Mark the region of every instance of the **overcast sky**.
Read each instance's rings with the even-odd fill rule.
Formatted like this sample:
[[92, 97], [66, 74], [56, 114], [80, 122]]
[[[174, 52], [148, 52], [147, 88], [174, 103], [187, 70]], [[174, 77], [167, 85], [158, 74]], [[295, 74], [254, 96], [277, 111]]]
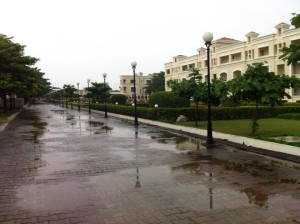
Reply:
[[95, 82], [103, 82], [102, 73], [107, 72], [107, 81], [113, 89], [119, 89], [119, 75], [132, 75], [131, 61], [137, 61], [137, 72], [142, 72], [146, 75], [164, 70], [164, 63], [172, 61], [172, 57], [181, 54], [188, 56], [197, 54], [197, 49], [205, 46], [201, 36], [207, 31], [213, 32], [215, 39], [227, 37], [244, 41], [246, 32], [254, 31], [262, 35], [267, 35], [275, 32], [274, 26], [281, 22], [290, 23], [291, 13], [300, 13], [300, 0], [294, 0], [202, 0], [1, 0], [0, 32], [8, 36], [14, 37], [14, 41], [27, 46], [25, 54], [41, 59], [37, 64], [54, 87], [61, 87], [65, 84], [74, 84], [80, 81], [80, 87], [86, 87], [88, 78]]

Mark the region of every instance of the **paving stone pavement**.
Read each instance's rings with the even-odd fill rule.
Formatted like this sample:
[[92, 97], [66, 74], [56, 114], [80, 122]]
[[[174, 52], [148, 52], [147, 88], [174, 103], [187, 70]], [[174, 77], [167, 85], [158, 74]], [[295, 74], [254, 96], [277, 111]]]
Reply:
[[89, 115], [86, 111], [77, 111], [43, 103], [38, 103], [25, 108], [0, 134], [0, 223], [15, 224], [27, 223], [58, 224], [93, 223], [97, 224], [146, 223], [164, 223], [168, 224], [189, 223], [300, 223], [300, 164], [293, 163], [245, 152], [231, 146], [219, 144], [212, 149], [206, 149], [203, 140], [161, 130], [156, 127], [141, 125], [137, 128], [130, 122], [109, 117], [105, 119], [102, 115], [94, 114]]

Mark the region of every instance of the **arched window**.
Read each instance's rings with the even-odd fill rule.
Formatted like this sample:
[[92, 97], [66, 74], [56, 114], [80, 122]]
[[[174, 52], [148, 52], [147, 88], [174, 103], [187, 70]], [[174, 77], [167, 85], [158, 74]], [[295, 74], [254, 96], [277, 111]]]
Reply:
[[241, 71], [237, 70], [233, 72], [233, 78], [236, 78], [241, 76]]
[[223, 72], [220, 74], [220, 79], [224, 81], [227, 81], [227, 73]]

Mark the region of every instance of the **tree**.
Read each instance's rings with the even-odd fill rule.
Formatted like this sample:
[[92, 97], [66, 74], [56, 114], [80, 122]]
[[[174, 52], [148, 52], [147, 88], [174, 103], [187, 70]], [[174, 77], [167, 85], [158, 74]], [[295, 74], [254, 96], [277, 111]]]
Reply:
[[215, 79], [213, 80], [212, 81], [211, 90], [212, 100], [212, 104], [215, 104], [213, 105], [218, 106], [223, 103], [227, 101], [228, 99], [228, 83], [221, 79]]
[[88, 88], [90, 89], [86, 88], [84, 89], [89, 91], [89, 94], [88, 92], [87, 97], [92, 98], [93, 102], [104, 102], [106, 97], [107, 100], [110, 96], [110, 94], [109, 92], [111, 89], [107, 83], [104, 84], [104, 83], [91, 82], [91, 86]]
[[68, 107], [68, 99], [71, 99], [71, 107], [73, 110], [73, 102], [72, 102], [73, 100], [74, 92], [77, 90], [74, 85], [68, 84], [69, 85], [64, 84], [63, 88], [66, 102], [66, 107]]
[[181, 97], [171, 92], [167, 92], [163, 91], [161, 92], [157, 92], [150, 95], [149, 101], [149, 105], [152, 107], [154, 107], [156, 103], [160, 109], [161, 107], [166, 108], [174, 108], [185, 107], [189, 107], [189, 100], [183, 97]]
[[[300, 44], [298, 43], [291, 43], [289, 47], [283, 47], [282, 49], [282, 53], [283, 53], [279, 58], [287, 62], [288, 65], [293, 65], [300, 61]], [[291, 24], [296, 28], [300, 28], [300, 14], [292, 13], [293, 16], [291, 20]]]
[[255, 112], [252, 119], [252, 134], [255, 134], [259, 127], [258, 121], [259, 117], [259, 105], [268, 103], [272, 108], [276, 103], [280, 103], [284, 97], [290, 97], [290, 95], [286, 93], [285, 89], [291, 87], [300, 85], [299, 79], [295, 77], [291, 77], [283, 75], [277, 75], [273, 72], [268, 72], [268, 67], [261, 63], [253, 63], [252, 65], [248, 65], [245, 73], [241, 76], [229, 81], [228, 84], [228, 88], [235, 100], [240, 99], [238, 100], [250, 101], [255, 102]]
[[207, 96], [207, 84], [201, 82], [202, 78], [202, 75], [200, 74], [198, 69], [194, 68], [192, 68], [190, 73], [187, 78], [189, 79], [184, 79], [180, 82], [179, 82], [175, 80], [169, 80], [167, 83], [168, 85], [171, 89], [173, 93], [179, 96], [184, 97], [188, 100], [194, 99], [193, 100], [196, 105], [196, 114], [195, 125], [197, 126], [198, 117], [199, 111], [199, 102], [202, 101], [206, 100]]
[[297, 28], [300, 28], [300, 14], [292, 13], [293, 16], [291, 20], [291, 24]]
[[125, 96], [127, 95], [119, 94], [114, 94], [110, 96], [109, 101], [110, 102], [114, 104], [126, 104], [127, 97]]
[[153, 73], [150, 81], [145, 89], [145, 92], [148, 94], [155, 93], [153, 92], [165, 91], [165, 72], [162, 71], [158, 73]]
[[37, 67], [33, 67], [38, 60], [38, 59], [33, 57], [24, 55], [25, 46], [13, 42], [11, 36], [10, 38], [3, 34], [0, 34], [0, 92], [1, 96], [4, 101], [4, 111], [6, 111], [6, 94], [11, 95], [14, 93], [25, 98], [26, 101], [30, 97], [35, 97], [45, 93], [51, 91], [50, 84], [47, 80], [43, 78], [44, 74]]
[[188, 76], [188, 79], [189, 87], [192, 91], [191, 93], [191, 97], [196, 105], [196, 111], [195, 126], [198, 126], [198, 122], [199, 118], [198, 119], [199, 111], [199, 103], [204, 100], [207, 99], [207, 85], [208, 84], [200, 82], [202, 81], [202, 74], [200, 74], [199, 70], [195, 68], [193, 68], [192, 67], [191, 72]]

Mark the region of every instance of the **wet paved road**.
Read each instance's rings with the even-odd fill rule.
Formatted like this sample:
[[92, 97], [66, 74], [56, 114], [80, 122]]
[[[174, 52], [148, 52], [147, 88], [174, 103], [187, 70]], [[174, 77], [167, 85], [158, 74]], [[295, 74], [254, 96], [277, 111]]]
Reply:
[[[102, 115], [88, 114], [84, 111], [69, 110], [48, 104], [36, 104], [25, 109], [0, 135], [0, 223], [41, 223], [45, 224], [60, 223], [64, 224], [85, 223], [174, 223], [300, 223], [300, 165], [286, 162], [244, 152], [228, 146], [219, 145], [212, 149], [206, 149], [201, 140], [173, 134], [156, 128], [142, 125], [136, 130], [131, 123], [113, 118], [104, 119]], [[188, 154], [191, 150], [197, 154]]]

